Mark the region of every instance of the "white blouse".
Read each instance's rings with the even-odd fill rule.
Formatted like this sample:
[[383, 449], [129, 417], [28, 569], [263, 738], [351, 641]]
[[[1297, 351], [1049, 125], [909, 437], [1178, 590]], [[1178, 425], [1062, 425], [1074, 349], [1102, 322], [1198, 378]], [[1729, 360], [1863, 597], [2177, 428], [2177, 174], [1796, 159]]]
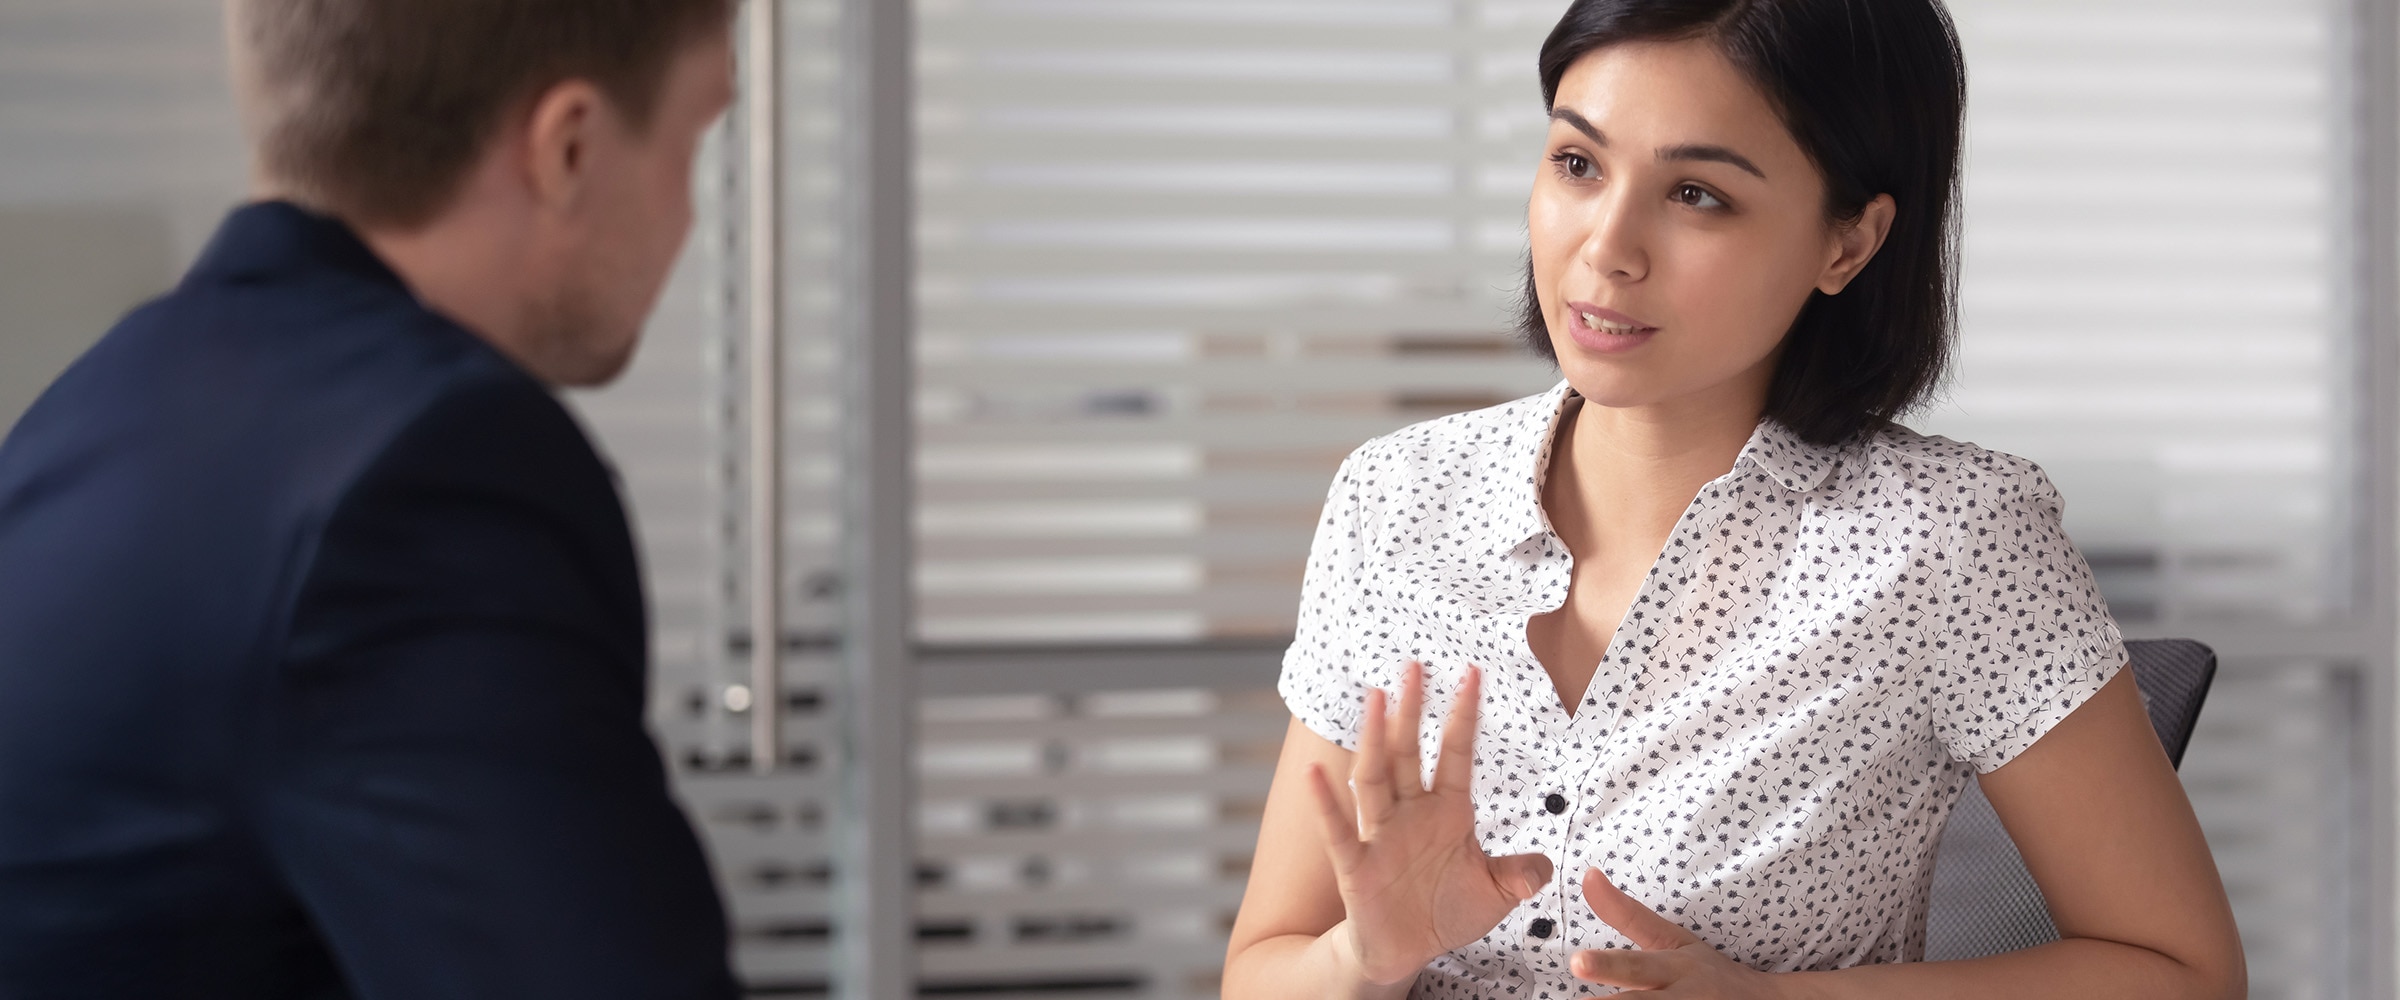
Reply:
[[1921, 959], [1935, 839], [1970, 773], [2004, 765], [2097, 691], [2127, 656], [2086, 564], [2060, 528], [2061, 498], [2039, 468], [2016, 457], [1896, 428], [1846, 446], [1813, 446], [1773, 421], [1762, 421], [1728, 473], [1704, 486], [1677, 523], [1571, 717], [1524, 637], [1528, 618], [1560, 608], [1569, 591], [1571, 557], [1538, 503], [1555, 427], [1571, 391], [1564, 383], [1545, 394], [1415, 425], [1366, 443], [1347, 459], [1332, 486], [1308, 564], [1296, 639], [1286, 656], [1279, 690], [1299, 720], [1321, 736], [1353, 750], [1365, 690], [1391, 687], [1410, 658], [1427, 664], [1422, 748], [1430, 775], [1442, 717], [1467, 663], [1486, 670], [1474, 769], [1478, 839], [1491, 855], [1542, 852], [1558, 866], [1552, 890], [1527, 901], [1484, 938], [1436, 960], [1418, 980], [1416, 997], [1564, 998], [1612, 992], [1572, 978], [1566, 963], [1574, 949], [1631, 945], [1593, 915], [1578, 890], [1587, 865], [1737, 960], [1766, 971], [1790, 971]]

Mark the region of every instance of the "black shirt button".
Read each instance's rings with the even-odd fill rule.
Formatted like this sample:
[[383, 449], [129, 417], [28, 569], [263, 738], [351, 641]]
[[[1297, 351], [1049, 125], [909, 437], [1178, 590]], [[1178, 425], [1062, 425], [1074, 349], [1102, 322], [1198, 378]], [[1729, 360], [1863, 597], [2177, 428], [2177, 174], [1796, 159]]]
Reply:
[[1554, 922], [1549, 918], [1537, 918], [1531, 922], [1528, 928], [1528, 933], [1535, 938], [1546, 939], [1550, 937], [1554, 929]]
[[1545, 808], [1552, 814], [1561, 814], [1567, 809], [1567, 803], [1563, 795], [1554, 792], [1549, 794], [1544, 801]]

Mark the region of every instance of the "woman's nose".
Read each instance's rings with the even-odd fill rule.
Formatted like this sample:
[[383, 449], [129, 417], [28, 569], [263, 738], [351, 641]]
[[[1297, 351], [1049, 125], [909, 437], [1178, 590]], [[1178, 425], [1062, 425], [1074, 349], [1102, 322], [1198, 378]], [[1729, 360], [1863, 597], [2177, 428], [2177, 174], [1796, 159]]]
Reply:
[[1649, 265], [1646, 226], [1637, 207], [1626, 203], [1619, 192], [1594, 200], [1590, 230], [1580, 252], [1581, 261], [1609, 283], [1639, 282], [1646, 276]]

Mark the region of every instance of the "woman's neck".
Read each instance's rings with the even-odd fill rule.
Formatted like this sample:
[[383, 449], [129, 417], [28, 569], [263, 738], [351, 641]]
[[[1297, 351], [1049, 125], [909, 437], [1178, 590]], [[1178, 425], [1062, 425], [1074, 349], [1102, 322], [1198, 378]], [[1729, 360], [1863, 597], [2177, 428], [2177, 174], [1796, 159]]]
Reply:
[[1570, 544], [1580, 538], [1611, 546], [1621, 542], [1641, 546], [1664, 537], [1702, 486], [1730, 469], [1757, 426], [1760, 409], [1754, 406], [1606, 407], [1583, 398], [1562, 415], [1561, 439], [1544, 493], [1550, 518]]

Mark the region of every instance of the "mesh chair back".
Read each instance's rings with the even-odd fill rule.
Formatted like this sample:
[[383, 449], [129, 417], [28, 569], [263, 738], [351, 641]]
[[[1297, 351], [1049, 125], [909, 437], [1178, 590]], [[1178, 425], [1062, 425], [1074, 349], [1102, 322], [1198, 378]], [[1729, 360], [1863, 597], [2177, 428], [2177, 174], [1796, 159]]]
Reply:
[[[1979, 786], [1970, 781], [1951, 815], [1937, 847], [1927, 929], [1927, 960], [1974, 958], [2036, 946], [2059, 938], [2040, 891]], [[2210, 647], [2187, 639], [2128, 641], [2130, 663], [2151, 722], [2170, 761], [2179, 766], [2217, 665]]]

